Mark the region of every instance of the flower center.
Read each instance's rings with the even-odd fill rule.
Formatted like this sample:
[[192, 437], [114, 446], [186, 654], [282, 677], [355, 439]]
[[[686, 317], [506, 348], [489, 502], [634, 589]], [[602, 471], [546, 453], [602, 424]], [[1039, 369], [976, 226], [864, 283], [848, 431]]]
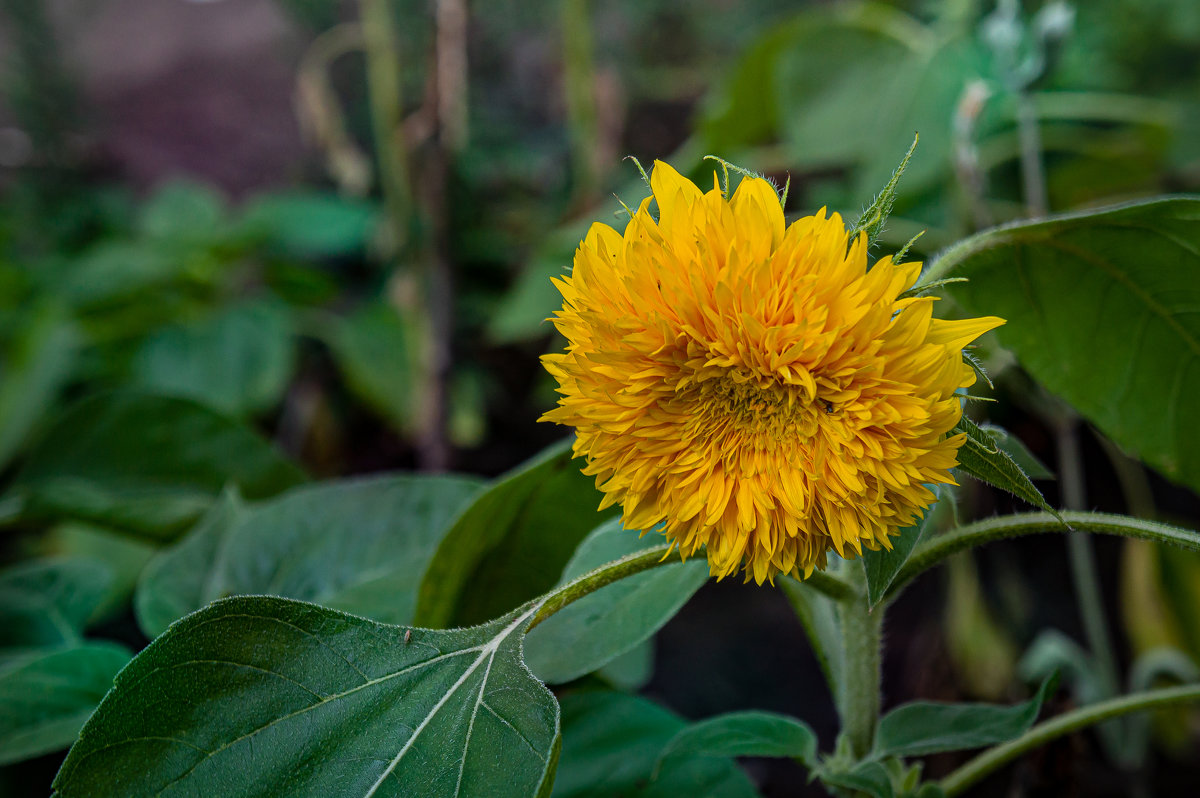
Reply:
[[818, 408], [806, 398], [802, 388], [732, 370], [725, 375], [702, 381], [699, 386], [700, 402], [711, 434], [714, 426], [719, 430], [738, 434], [744, 444], [767, 444], [808, 439], [816, 432]]

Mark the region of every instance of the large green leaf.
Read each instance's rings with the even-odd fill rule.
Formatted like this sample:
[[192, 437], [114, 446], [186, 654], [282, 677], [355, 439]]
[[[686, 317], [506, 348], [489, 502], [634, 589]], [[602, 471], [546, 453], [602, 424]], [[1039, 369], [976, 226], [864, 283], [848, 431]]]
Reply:
[[34, 308], [29, 317], [20, 322], [21, 327], [0, 353], [0, 468], [4, 467], [23, 444], [47, 408], [53, 404], [59, 391], [70, 376], [79, 344], [79, 333], [74, 325], [57, 306], [43, 305]]
[[452, 518], [483, 483], [470, 477], [398, 475], [332, 482], [300, 487], [261, 504], [245, 505], [233, 495], [225, 496], [180, 543], [158, 555], [143, 572], [134, 603], [140, 625], [151, 638], [161, 633], [170, 623], [214, 600], [232, 595], [270, 594], [311, 601], [389, 623], [411, 623], [417, 592], [425, 568]]
[[95, 609], [106, 597], [112, 581], [112, 573], [102, 562], [78, 558], [49, 558], [24, 562], [0, 571], [0, 648], [32, 648], [70, 646], [81, 642], [81, 633]]
[[71, 750], [53, 785], [60, 796], [160, 795], [176, 796], [403, 796], [547, 795], [558, 752], [559, 712], [554, 697], [521, 665], [520, 648], [523, 629], [537, 606], [475, 628], [435, 631], [385, 625], [302, 602], [266, 597], [223, 599], [173, 625], [125, 668]]
[[500, 614], [554, 586], [579, 543], [599, 523], [616, 512], [596, 513], [602, 496], [571, 458], [570, 439], [554, 445], [499, 479], [459, 516], [440, 544], [422, 583], [415, 623], [429, 627], [475, 623]]
[[1200, 198], [1169, 198], [1002, 227], [973, 236], [942, 254], [927, 279], [955, 276], [970, 278], [945, 289], [969, 314], [996, 314], [1009, 320], [995, 335], [1039, 382], [1068, 401], [1108, 436], [1170, 477], [1200, 491], [1200, 426], [1195, 423], [1196, 396], [1200, 396], [1200, 235]]
[[225, 413], [242, 416], [269, 409], [279, 401], [292, 374], [294, 359], [291, 321], [285, 307], [272, 302], [256, 302], [229, 307], [217, 315], [197, 323], [167, 327], [155, 333], [145, 341], [133, 361], [133, 383], [149, 391], [194, 399]]
[[728, 758], [682, 755], [665, 763], [655, 778], [651, 779], [659, 751], [687, 725], [683, 719], [666, 709], [640, 697], [603, 690], [565, 694], [561, 699], [563, 720], [562, 749], [553, 798], [651, 798], [676, 798], [688, 795], [701, 795], [707, 798], [754, 798], [757, 793], [743, 772]]
[[248, 498], [263, 498], [304, 481], [304, 474], [255, 432], [192, 401], [133, 392], [115, 392], [88, 397], [67, 410], [34, 447], [14, 482], [13, 493], [24, 501], [26, 515], [85, 519], [151, 535], [171, 534], [200, 515], [227, 484], [235, 485]]
[[[906, 124], [906, 108], [920, 98], [916, 88], [926, 74], [925, 63], [937, 53], [929, 33], [907, 14], [879, 3], [846, 3], [836, 8], [809, 8], [798, 14], [790, 43], [781, 51], [773, 77], [778, 119], [777, 135], [788, 144], [788, 151], [807, 165], [856, 165], [886, 157], [891, 163], [882, 171], [874, 169], [869, 191], [883, 184], [902, 152], [889, 153], [880, 141], [902, 145], [916, 130], [924, 139], [935, 133], [926, 126]], [[914, 169], [937, 151], [923, 144], [921, 160], [914, 163]], [[904, 129], [901, 137], [883, 133]], [[940, 119], [938, 127], [947, 127], [945, 119]]]
[[741, 756], [794, 758], [810, 767], [816, 763], [817, 739], [815, 732], [805, 723], [797, 719], [776, 713], [757, 711], [743, 711], [716, 716], [693, 724], [676, 734], [664, 748], [659, 757], [659, 767], [677, 758], [686, 756], [733, 757]]
[[112, 685], [114, 676], [128, 662], [131, 655], [124, 647], [110, 643], [90, 643], [48, 652], [10, 663], [0, 671], [0, 766], [65, 748], [75, 740], [80, 729]]
[[[586, 596], [554, 614], [529, 632], [525, 645], [525, 656], [530, 669], [542, 680], [549, 683], [566, 682], [596, 670], [650, 637], [677, 612], [708, 578], [708, 565], [703, 559], [689, 562], [676, 562], [627, 577]], [[663, 543], [661, 536], [652, 532], [640, 537], [637, 532], [624, 529], [620, 519], [613, 519], [594, 530], [581, 544], [565, 568], [561, 582], [565, 583], [609, 562]]]
[[919, 701], [902, 705], [887, 713], [880, 721], [876, 731], [873, 756], [881, 758], [891, 756], [922, 756], [939, 752], [977, 748], [997, 744], [1014, 738], [1027, 731], [1036, 719], [1043, 703], [1054, 688], [1057, 679], [1050, 677], [1045, 680], [1034, 697], [1017, 705], [1005, 706], [986, 704], [955, 704]]

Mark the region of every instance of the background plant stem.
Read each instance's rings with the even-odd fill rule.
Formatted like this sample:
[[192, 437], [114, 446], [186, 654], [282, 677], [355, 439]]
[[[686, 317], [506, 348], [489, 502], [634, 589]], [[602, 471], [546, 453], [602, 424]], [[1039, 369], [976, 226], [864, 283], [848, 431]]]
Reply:
[[1036, 110], [1031, 97], [1025, 90], [1019, 90], [1016, 95], [1018, 132], [1025, 203], [1030, 218], [1036, 219], [1045, 216], [1048, 211], [1048, 197], [1042, 161], [1041, 142]]
[[[1116, 695], [1118, 691], [1116, 658], [1107, 624], [1092, 540], [1086, 535], [1068, 535], [1067, 542], [1076, 600], [1088, 645], [1095, 660], [1104, 691], [1109, 695]], [[1084, 510], [1086, 505], [1086, 498], [1082, 459], [1079, 444], [1078, 426], [1073, 416], [1063, 415], [1056, 424], [1056, 437], [1058, 453], [1059, 478], [1064, 506], [1071, 510]]]
[[[415, 268], [416, 290], [392, 290], [392, 300], [413, 323], [417, 336], [413, 360], [417, 377], [412, 399], [413, 423], [419, 464], [424, 471], [444, 471], [449, 465], [450, 449], [446, 439], [447, 387], [451, 365], [451, 348], [453, 293], [447, 249], [446, 194], [447, 157], [440, 137], [423, 160], [421, 209], [415, 208], [408, 162], [408, 146], [403, 136], [399, 46], [395, 31], [395, 21], [388, 0], [361, 0], [360, 7], [367, 64], [368, 95], [383, 197], [392, 236], [391, 256], [396, 259], [402, 252]], [[432, 220], [432, 234], [421, 237], [413, 247], [410, 241], [417, 210], [423, 210]], [[454, 19], [454, 14], [439, 15], [438, 22]]]
[[592, 200], [599, 183], [599, 165], [596, 160], [599, 147], [599, 117], [595, 93], [595, 73], [589, 5], [588, 0], [565, 0], [562, 6], [563, 63], [571, 170], [574, 183], [573, 194], [577, 203], [586, 204]]

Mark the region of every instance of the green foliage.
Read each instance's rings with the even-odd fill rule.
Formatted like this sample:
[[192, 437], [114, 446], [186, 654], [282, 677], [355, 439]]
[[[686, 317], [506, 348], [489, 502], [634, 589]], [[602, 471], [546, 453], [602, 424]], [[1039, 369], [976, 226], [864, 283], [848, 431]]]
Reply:
[[378, 209], [373, 203], [313, 192], [260, 194], [245, 208], [240, 223], [246, 232], [261, 239], [270, 251], [299, 259], [313, 259], [357, 256], [366, 249], [378, 223]]
[[294, 350], [291, 320], [286, 308], [276, 303], [260, 302], [229, 306], [214, 316], [195, 323], [165, 327], [148, 336], [133, 359], [131, 383], [150, 392], [190, 398], [229, 415], [244, 416], [268, 410], [279, 401], [291, 378], [294, 367]]
[[1008, 320], [995, 334], [1037, 380], [1070, 403], [1112, 439], [1171, 478], [1200, 490], [1200, 439], [1188, 411], [1200, 390], [1200, 315], [1194, 314], [1200, 283], [1200, 199], [1155, 200], [996, 229], [968, 239], [945, 253], [930, 270], [931, 277], [964, 276], [971, 280], [945, 289], [969, 313], [983, 308]]
[[[914, 137], [913, 143], [892, 174], [887, 183], [850, 229], [850, 238], [855, 238], [861, 233], [866, 233], [868, 248], [877, 241], [885, 226], [895, 203], [899, 181], [910, 162], [918, 144], [918, 138]], [[897, 254], [896, 261], [900, 261], [902, 256]]]
[[[621, 580], [580, 599], [539, 624], [528, 635], [525, 644], [525, 657], [530, 668], [539, 679], [552, 684], [570, 681], [595, 670], [644, 641], [672, 617], [708, 578], [707, 562], [693, 559], [689, 562], [677, 562]], [[661, 543], [661, 538], [652, 531], [641, 537], [622, 526], [620, 519], [614, 519], [597, 528], [582, 541], [564, 570], [561, 585], [597, 567]]]
[[993, 436], [979, 427], [964, 414], [952, 432], [965, 434], [966, 438], [958, 453], [959, 469], [984, 482], [1008, 492], [1035, 506], [1050, 512], [1055, 512], [1014, 459], [997, 441]]
[[399, 475], [330, 482], [297, 488], [268, 501], [247, 505], [232, 493], [219, 500], [187, 536], [157, 556], [142, 573], [135, 602], [139, 623], [150, 638], [162, 633], [173, 621], [215, 600], [232, 595], [269, 594], [315, 602], [387, 623], [411, 623], [421, 576], [454, 514], [477, 493], [482, 481], [466, 477]]
[[1054, 473], [1030, 451], [1026, 445], [1018, 438], [999, 426], [986, 423], [979, 425], [979, 429], [988, 435], [999, 449], [1003, 451], [1025, 474], [1030, 480], [1055, 479]]
[[47, 302], [33, 308], [27, 318], [20, 318], [21, 329], [6, 344], [4, 353], [0, 353], [0, 468], [4, 467], [26, 441], [45, 408], [56, 400], [74, 365], [80, 343], [78, 331], [57, 303]]
[[113, 575], [103, 563], [81, 558], [54, 558], [37, 560], [28, 560], [0, 571], [0, 657], [9, 658], [17, 650], [71, 646], [82, 642], [82, 633], [96, 608], [109, 592]]
[[220, 601], [178, 623], [135, 658], [120, 674], [114, 687], [83, 730], [53, 784], [57, 795], [142, 794], [182, 795], [198, 791], [228, 796], [270, 794], [321, 794], [406, 795], [418, 783], [423, 795], [547, 794], [557, 756], [559, 713], [554, 697], [524, 669], [520, 657], [521, 631], [534, 610], [527, 608], [471, 630], [435, 631], [388, 626], [305, 603], [253, 596]]
[[554, 586], [579, 542], [601, 521], [615, 513], [598, 514], [595, 510], [602, 498], [590, 478], [580, 474], [580, 465], [572, 460], [570, 439], [552, 447], [500, 478], [458, 517], [439, 545], [422, 582], [415, 622], [432, 628], [482, 622]]
[[395, 429], [401, 432], [408, 432], [413, 422], [414, 380], [414, 330], [390, 303], [376, 302], [362, 307], [349, 315], [329, 317], [320, 325], [320, 334], [334, 358], [349, 389]]
[[68, 521], [53, 526], [44, 534], [42, 550], [53, 557], [89, 561], [102, 564], [108, 569], [111, 577], [110, 587], [103, 599], [94, 608], [90, 619], [91, 623], [103, 622], [121, 614], [127, 610], [141, 571], [158, 550], [157, 542], [132, 537], [119, 531], [80, 522]]
[[[561, 307], [561, 295], [550, 279], [568, 272], [573, 259], [572, 255], [594, 220], [588, 220], [567, 225], [555, 231], [542, 242], [522, 271], [515, 284], [488, 323], [487, 330], [488, 338], [497, 343], [510, 343], [549, 334], [554, 328], [545, 320], [557, 307]], [[618, 220], [598, 218], [597, 221], [619, 228]]]
[[635, 798], [670, 798], [681, 795], [700, 794], [714, 798], [753, 798], [758, 795], [749, 780], [729, 759], [716, 756], [684, 754], [673, 757], [655, 772], [655, 764], [662, 749], [687, 727], [687, 723], [672, 712], [643, 698], [605, 690], [589, 690], [565, 694], [562, 698], [562, 749], [553, 795], [557, 798], [607, 798], [616, 794]]
[[662, 751], [656, 767], [660, 768], [677, 758], [704, 756], [713, 757], [732, 757], [743, 756], [792, 758], [809, 767], [816, 763], [817, 741], [816, 734], [808, 725], [797, 719], [775, 713], [755, 711], [724, 714], [695, 723], [676, 734]]
[[74, 741], [83, 725], [109, 690], [117, 673], [126, 665], [131, 655], [123, 646], [107, 642], [86, 643], [27, 656], [0, 666], [0, 766], [62, 749]]
[[1029, 729], [1036, 718], [1046, 698], [1053, 692], [1057, 680], [1052, 677], [1043, 681], [1036, 694], [1028, 701], [1011, 706], [999, 706], [987, 704], [951, 704], [932, 702], [914, 702], [902, 705], [884, 715], [879, 722], [872, 754], [880, 758], [892, 756], [923, 756], [934, 753], [983, 747], [1013, 739]]
[[[862, 557], [866, 576], [866, 583], [868, 600], [873, 605], [880, 601], [930, 525], [934, 512], [931, 508], [914, 526], [900, 530], [897, 536], [890, 539], [891, 548], [874, 551], [864, 550]], [[946, 491], [939, 487], [934, 492], [939, 496], [945, 495]]]
[[171, 535], [205, 510], [226, 484], [235, 484], [248, 499], [268, 496], [304, 481], [303, 473], [256, 433], [192, 401], [133, 392], [115, 392], [84, 399], [67, 410], [30, 451], [10, 490], [23, 503], [26, 517], [79, 518], [154, 536]]

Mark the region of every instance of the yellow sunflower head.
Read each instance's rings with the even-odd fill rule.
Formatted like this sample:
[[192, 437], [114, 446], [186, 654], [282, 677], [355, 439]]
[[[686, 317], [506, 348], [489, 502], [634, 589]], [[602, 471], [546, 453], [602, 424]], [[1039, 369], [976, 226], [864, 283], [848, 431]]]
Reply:
[[765, 179], [745, 178], [730, 199], [717, 186], [705, 193], [665, 163], [656, 162], [650, 180], [658, 218], [644, 200], [623, 233], [595, 223], [575, 254], [572, 273], [555, 281], [565, 300], [553, 321], [568, 341], [566, 352], [542, 358], [559, 385], [560, 403], [542, 418], [575, 427], [574, 451], [605, 495], [602, 507], [620, 502], [627, 528], [649, 529], [660, 523], [685, 558], [705, 546], [712, 575], [724, 577], [744, 567], [756, 582], [824, 567], [829, 548], [846, 557], [890, 545], [888, 536], [913, 523], [935, 498], [925, 484], [949, 483], [963, 435], [947, 435], [962, 416], [957, 389], [973, 384], [975, 372], [961, 358], [961, 348], [1004, 321], [994, 317], [949, 322], [931, 318], [933, 297], [899, 298], [919, 278], [920, 263], [895, 264], [889, 255], [868, 268], [865, 234], [851, 241], [840, 217], [821, 212], [786, 225], [777, 192]]

